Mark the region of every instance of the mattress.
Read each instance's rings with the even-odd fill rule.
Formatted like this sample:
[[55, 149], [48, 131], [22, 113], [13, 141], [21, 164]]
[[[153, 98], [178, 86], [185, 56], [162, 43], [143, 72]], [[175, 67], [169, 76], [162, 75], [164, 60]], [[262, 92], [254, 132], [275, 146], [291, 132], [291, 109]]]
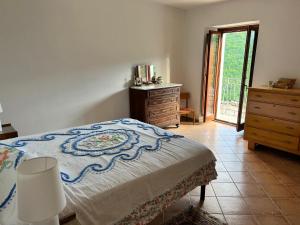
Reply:
[[[178, 193], [178, 184], [181, 195], [189, 189], [208, 182], [216, 177], [216, 172], [214, 168], [215, 157], [209, 149], [201, 144], [160, 128], [131, 119], [120, 119], [52, 132], [13, 139], [0, 142], [0, 147], [14, 148], [20, 151], [16, 165], [25, 157], [30, 158], [41, 156], [49, 156], [57, 158], [58, 160], [67, 200], [67, 206], [60, 216], [63, 217], [75, 212], [80, 225], [105, 225], [120, 224], [126, 218], [126, 224], [135, 224], [139, 217], [138, 213], [143, 212], [142, 207], [153, 207], [153, 200], [165, 198], [158, 207], [164, 207], [166, 203], [165, 195], [171, 191]], [[0, 173], [1, 184], [0, 221], [1, 225], [24, 225], [25, 223], [18, 221], [16, 210], [15, 184], [12, 179], [7, 183]], [[155, 212], [148, 217], [144, 217], [144, 222], [152, 218]], [[188, 181], [193, 184], [184, 186]], [[173, 200], [181, 196], [176, 195]], [[134, 218], [131, 222], [129, 218]]]

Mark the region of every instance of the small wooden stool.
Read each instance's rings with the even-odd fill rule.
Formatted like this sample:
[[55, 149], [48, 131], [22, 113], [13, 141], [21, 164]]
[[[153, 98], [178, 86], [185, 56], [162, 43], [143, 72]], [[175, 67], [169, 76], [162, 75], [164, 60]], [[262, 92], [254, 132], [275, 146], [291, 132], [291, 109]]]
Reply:
[[180, 116], [183, 115], [187, 115], [192, 114], [193, 116], [193, 125], [195, 125], [195, 110], [193, 108], [189, 108], [188, 104], [190, 96], [191, 95], [187, 92], [181, 92], [180, 95], [180, 100], [186, 101], [185, 102], [185, 106], [183, 109], [180, 105], [181, 109], [180, 107]]

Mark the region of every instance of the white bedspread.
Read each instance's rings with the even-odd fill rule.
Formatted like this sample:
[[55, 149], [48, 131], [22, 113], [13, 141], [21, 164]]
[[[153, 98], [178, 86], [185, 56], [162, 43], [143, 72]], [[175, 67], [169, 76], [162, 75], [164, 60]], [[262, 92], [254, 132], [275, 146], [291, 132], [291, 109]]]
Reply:
[[[60, 130], [60, 131], [8, 140], [0, 143], [0, 144], [11, 146], [28, 153], [33, 156], [52, 156], [58, 159], [68, 203], [64, 213], [76, 212], [77, 218], [82, 225], [90, 225], [94, 224], [109, 225], [117, 222], [129, 214], [135, 208], [174, 187], [177, 183], [209, 163], [216, 160], [211, 151], [204, 146], [181, 136], [175, 135], [162, 129], [130, 119], [121, 119], [77, 128]], [[16, 221], [15, 197], [11, 198], [10, 204], [0, 211], [0, 224], [5, 225], [25, 224]], [[7, 213], [12, 214], [8, 217]]]

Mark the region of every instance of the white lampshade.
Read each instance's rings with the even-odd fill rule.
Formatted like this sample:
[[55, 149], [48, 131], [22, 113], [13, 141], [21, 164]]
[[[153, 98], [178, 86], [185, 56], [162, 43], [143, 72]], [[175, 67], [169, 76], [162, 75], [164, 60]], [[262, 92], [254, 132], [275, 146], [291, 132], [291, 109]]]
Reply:
[[57, 161], [55, 158], [47, 157], [41, 157], [23, 161], [17, 169], [17, 206], [19, 219], [26, 222], [33, 223], [43, 221], [53, 217], [59, 214], [63, 210], [66, 205], [66, 200], [61, 180]]
[[3, 111], [3, 109], [0, 102], [0, 113], [4, 112]]

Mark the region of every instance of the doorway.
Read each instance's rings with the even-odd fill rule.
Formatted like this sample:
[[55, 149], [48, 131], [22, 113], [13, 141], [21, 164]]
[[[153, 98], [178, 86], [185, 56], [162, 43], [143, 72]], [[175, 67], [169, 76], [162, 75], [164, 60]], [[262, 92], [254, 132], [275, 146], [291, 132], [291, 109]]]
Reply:
[[203, 84], [202, 101], [202, 109], [204, 122], [214, 120], [225, 122], [236, 125], [238, 131], [243, 130], [244, 126], [248, 91], [248, 87], [252, 86], [253, 73], [254, 69], [256, 51], [259, 25], [252, 25], [250, 26], [218, 29], [217, 31], [209, 31], [206, 38]]

